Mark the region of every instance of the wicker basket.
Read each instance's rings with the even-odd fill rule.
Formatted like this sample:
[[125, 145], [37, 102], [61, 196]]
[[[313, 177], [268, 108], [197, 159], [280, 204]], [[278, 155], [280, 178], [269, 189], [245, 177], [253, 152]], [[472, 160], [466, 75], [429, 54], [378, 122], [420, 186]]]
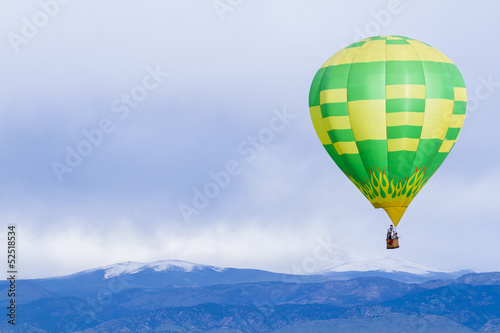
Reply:
[[395, 239], [390, 239], [392, 240], [386, 239], [387, 249], [392, 249], [399, 248], [399, 239], [397, 238]]

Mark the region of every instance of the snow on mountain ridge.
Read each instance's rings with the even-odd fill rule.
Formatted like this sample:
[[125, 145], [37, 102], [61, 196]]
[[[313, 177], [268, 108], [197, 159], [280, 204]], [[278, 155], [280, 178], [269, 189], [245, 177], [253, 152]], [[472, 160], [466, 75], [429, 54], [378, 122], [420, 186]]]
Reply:
[[447, 271], [431, 268], [412, 261], [392, 256], [388, 256], [386, 257], [380, 257], [365, 261], [355, 261], [325, 268], [320, 272], [324, 274], [330, 272], [341, 272], [358, 271], [362, 272], [373, 271], [381, 271], [390, 273], [395, 272], [404, 272], [424, 276], [434, 272], [445, 273], [451, 273]]
[[[309, 272], [313, 274], [327, 275], [331, 273], [366, 272], [373, 271], [389, 273], [400, 272], [423, 276], [430, 276], [435, 273], [452, 273], [454, 272], [429, 267], [397, 256], [392, 254], [388, 255], [383, 253], [373, 253], [368, 256], [355, 253], [350, 253], [340, 259], [336, 258], [324, 264], [315, 272]], [[125, 274], [135, 274], [145, 270], [151, 269], [157, 272], [162, 272], [170, 270], [179, 270], [185, 273], [206, 269], [218, 272], [223, 272], [228, 268], [193, 263], [179, 260], [162, 260], [148, 263], [130, 261], [97, 268], [91, 271], [104, 270], [104, 279], [108, 279]]]
[[222, 272], [225, 268], [206, 265], [196, 264], [184, 261], [178, 260], [163, 260], [149, 263], [132, 262], [130, 261], [102, 267], [95, 269], [97, 270], [105, 270], [104, 278], [108, 279], [124, 274], [135, 274], [147, 269], [152, 269], [157, 272], [165, 271], [170, 269], [177, 268], [182, 270], [185, 272], [190, 272], [196, 269], [210, 268], [218, 272]]

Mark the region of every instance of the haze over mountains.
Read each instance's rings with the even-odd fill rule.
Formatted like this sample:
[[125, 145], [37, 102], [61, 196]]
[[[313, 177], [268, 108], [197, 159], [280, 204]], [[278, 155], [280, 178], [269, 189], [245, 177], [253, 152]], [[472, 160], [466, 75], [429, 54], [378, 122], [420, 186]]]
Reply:
[[[336, 266], [315, 275], [298, 275], [274, 273], [261, 270], [226, 268], [169, 260], [146, 263], [127, 262], [98, 268], [62, 277], [18, 281], [17, 310], [18, 316], [15, 329], [5, 321], [0, 324], [1, 332], [105, 332], [128, 331], [199, 332], [332, 332], [372, 332], [377, 331], [404, 332], [500, 332], [500, 273], [448, 272], [432, 271], [423, 266], [391, 257], [364, 266], [360, 263]], [[0, 281], [0, 300], [7, 302], [7, 281]]]

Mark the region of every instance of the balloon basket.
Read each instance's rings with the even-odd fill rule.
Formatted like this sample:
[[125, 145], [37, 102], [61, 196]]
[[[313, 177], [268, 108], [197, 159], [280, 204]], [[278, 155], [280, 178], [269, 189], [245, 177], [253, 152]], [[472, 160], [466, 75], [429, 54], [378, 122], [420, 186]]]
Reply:
[[399, 239], [397, 238], [395, 239], [386, 239], [387, 249], [392, 249], [399, 248]]

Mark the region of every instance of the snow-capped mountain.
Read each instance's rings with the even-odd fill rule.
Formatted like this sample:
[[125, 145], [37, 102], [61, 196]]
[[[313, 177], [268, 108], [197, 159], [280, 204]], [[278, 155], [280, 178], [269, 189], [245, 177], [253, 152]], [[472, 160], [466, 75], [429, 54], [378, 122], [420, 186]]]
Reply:
[[[16, 281], [16, 304], [23, 313], [21, 330], [14, 330], [6, 321], [0, 322], [0, 332], [65, 332], [168, 331], [191, 332], [228, 330], [250, 332], [330, 332], [332, 327], [341, 327], [350, 332], [406, 331], [419, 332], [425, 329], [438, 332], [500, 332], [500, 322], [497, 318], [500, 310], [500, 273], [470, 273], [457, 278], [451, 276], [457, 272], [436, 271], [424, 266], [390, 255], [371, 262], [355, 261], [334, 266], [322, 274], [312, 275], [290, 275], [250, 269], [223, 268], [174, 260], [168, 260], [149, 263], [126, 262], [102, 267], [62, 277]], [[5, 280], [0, 282], [0, 303], [9, 303], [8, 291], [12, 282]], [[443, 279], [434, 280], [440, 273]]]
[[381, 271], [390, 273], [393, 272], [405, 272], [420, 275], [426, 275], [437, 272], [444, 273], [450, 273], [452, 272], [433, 268], [405, 259], [394, 256], [386, 256], [370, 259], [372, 260], [354, 261], [324, 268], [320, 273], [331, 272], [339, 272], [358, 271], [362, 272], [371, 271]]
[[148, 263], [132, 262], [130, 261], [107, 266], [96, 268], [89, 271], [104, 270], [104, 279], [109, 279], [124, 274], [135, 274], [147, 270], [152, 270], [156, 272], [162, 272], [170, 270], [179, 270], [183, 272], [191, 272], [194, 270], [212, 270], [218, 272], [222, 272], [225, 268], [207, 265], [196, 264], [179, 260], [164, 260]]
[[[246, 269], [228, 268], [199, 264], [178, 260], [164, 260], [147, 263], [133, 262], [125, 262], [104, 266], [62, 277], [38, 280], [38, 285], [49, 290], [58, 290], [59, 294], [66, 295], [83, 295], [95, 289], [107, 289], [111, 285], [118, 284], [122, 289], [145, 288], [162, 288], [170, 286], [183, 287], [196, 287], [211, 286], [221, 284], [230, 285], [246, 283], [257, 283], [265, 281], [300, 283], [313, 283], [336, 280], [346, 280], [361, 277], [382, 277], [408, 283], [422, 282], [439, 279], [444, 280], [456, 278], [472, 271], [449, 272], [433, 269], [392, 255], [373, 259], [369, 261], [353, 261], [328, 267], [315, 274], [308, 274], [304, 275], [277, 273], [254, 269]], [[344, 255], [345, 259], [355, 257]]]
[[[353, 260], [355, 257], [351, 254], [344, 253], [343, 259], [350, 259], [353, 261], [341, 263], [337, 263], [331, 266], [325, 266], [316, 273], [309, 274], [309, 278], [301, 280], [306, 281], [316, 281], [322, 276], [349, 278], [367, 275], [361, 273], [368, 273], [373, 276], [374, 274], [380, 276], [381, 273], [395, 274], [391, 277], [397, 279], [402, 275], [404, 276], [403, 281], [409, 282], [414, 275], [416, 281], [422, 281], [437, 278], [445, 279], [448, 278], [454, 278], [467, 273], [474, 272], [469, 270], [456, 272], [443, 270], [429, 267], [415, 262], [392, 255], [385, 255], [381, 254], [374, 256], [369, 260], [361, 260], [357, 261]], [[208, 277], [212, 276], [217, 279], [221, 279], [228, 283], [228, 275], [237, 280], [233, 283], [238, 283], [255, 280], [249, 280], [244, 278], [242, 273], [250, 274], [254, 277], [256, 272], [263, 272], [263, 271], [248, 269], [238, 269], [199, 264], [178, 260], [163, 260], [149, 263], [132, 262], [130, 261], [101, 267], [90, 270], [87, 272], [102, 272], [105, 279], [111, 279], [126, 274], [134, 275], [138, 274], [142, 275], [147, 274], [150, 276], [157, 274], [173, 276], [181, 274], [186, 281], [197, 275]], [[272, 280], [277, 281], [283, 278], [283, 274], [266, 272], [268, 274], [275, 274]], [[390, 276], [385, 274], [381, 276]]]
[[414, 262], [410, 260], [401, 258], [391, 254], [387, 255], [379, 254], [368, 259], [360, 260], [354, 260], [347, 262], [323, 267], [319, 274], [332, 277], [341, 278], [352, 278], [366, 276], [384, 277], [404, 282], [423, 282], [431, 280], [441, 280], [454, 279], [462, 275], [475, 272], [470, 270], [449, 271], [433, 268]]
[[37, 279], [38, 285], [48, 290], [57, 290], [59, 295], [83, 295], [101, 290], [120, 288], [124, 290], [138, 288], [162, 288], [171, 286], [178, 287], [197, 287], [224, 284], [228, 285], [246, 283], [256, 283], [264, 281], [280, 281], [296, 279], [300, 282], [315, 282], [325, 279], [323, 275], [297, 276], [252, 269], [223, 268], [215, 266], [198, 264], [177, 260], [164, 260], [148, 263], [126, 262], [95, 268], [66, 276], [42, 279]]

